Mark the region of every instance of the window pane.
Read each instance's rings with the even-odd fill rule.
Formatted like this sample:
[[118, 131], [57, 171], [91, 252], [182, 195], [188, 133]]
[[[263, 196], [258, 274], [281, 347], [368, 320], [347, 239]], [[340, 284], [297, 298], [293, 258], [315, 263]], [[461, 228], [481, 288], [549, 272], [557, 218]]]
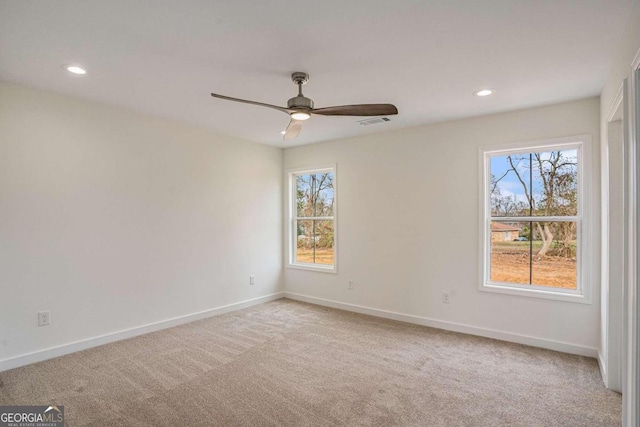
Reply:
[[334, 190], [334, 176], [333, 172], [327, 172], [325, 173], [319, 173], [300, 175], [296, 176], [296, 191], [297, 217], [333, 216]]
[[491, 247], [490, 278], [492, 282], [514, 283], [521, 284], [530, 284], [530, 222], [522, 222], [510, 223], [492, 221], [491, 226]]
[[526, 216], [531, 215], [531, 206], [529, 202], [531, 169], [530, 155], [527, 153], [504, 156], [492, 156], [490, 159], [490, 188], [491, 216]]
[[314, 228], [313, 221], [309, 220], [298, 220], [296, 224], [296, 234], [297, 238], [296, 253], [296, 262], [307, 263], [314, 263], [315, 258], [315, 254], [314, 250], [315, 248], [313, 236], [314, 232], [313, 231]]
[[333, 216], [334, 188], [334, 176], [332, 172], [328, 172], [324, 173], [319, 173], [315, 174], [315, 181], [312, 187], [316, 190], [313, 199], [315, 203], [315, 216]]
[[577, 149], [533, 153], [532, 160], [532, 169], [534, 205], [535, 209], [534, 215], [547, 216], [570, 216], [577, 215]]
[[576, 251], [577, 231], [577, 222], [533, 222], [533, 231], [534, 245], [532, 271], [532, 283], [536, 285], [570, 289], [577, 289], [577, 255]]
[[315, 242], [316, 246], [315, 251], [315, 262], [319, 264], [332, 265], [334, 264], [334, 221], [330, 220], [324, 220], [322, 221], [318, 220], [314, 221], [315, 225]]
[[296, 201], [297, 217], [309, 217], [313, 216], [312, 192], [311, 187], [312, 182], [311, 175], [299, 175], [295, 177], [296, 179]]
[[491, 226], [491, 245], [490, 278], [492, 282], [524, 284], [569, 289], [577, 289], [577, 222], [502, 222], [492, 221]]
[[296, 262], [305, 263], [312, 263], [330, 265], [334, 264], [334, 220], [298, 220], [296, 224], [297, 241], [296, 256]]

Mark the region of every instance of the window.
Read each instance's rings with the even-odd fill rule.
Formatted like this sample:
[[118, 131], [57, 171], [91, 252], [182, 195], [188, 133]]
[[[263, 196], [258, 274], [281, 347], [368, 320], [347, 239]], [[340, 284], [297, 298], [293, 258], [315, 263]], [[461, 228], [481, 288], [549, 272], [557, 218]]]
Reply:
[[336, 272], [336, 190], [335, 167], [298, 171], [289, 172], [290, 199], [289, 214], [290, 221], [289, 228], [289, 267], [332, 272]]
[[585, 137], [526, 144], [518, 144], [505, 148], [482, 151], [482, 157], [484, 174], [481, 205], [482, 231], [481, 237], [483, 257], [481, 289], [505, 293], [534, 295], [549, 298], [588, 302], [585, 277], [582, 273], [585, 243], [584, 189]]

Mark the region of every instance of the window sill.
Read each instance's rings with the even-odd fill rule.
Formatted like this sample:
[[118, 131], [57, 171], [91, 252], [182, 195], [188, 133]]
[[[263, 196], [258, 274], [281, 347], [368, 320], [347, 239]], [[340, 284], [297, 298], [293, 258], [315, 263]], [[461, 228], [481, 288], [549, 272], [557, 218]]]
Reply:
[[560, 301], [587, 304], [591, 304], [591, 300], [581, 292], [568, 290], [564, 291], [557, 289], [538, 286], [523, 286], [505, 284], [491, 283], [485, 283], [479, 287], [480, 291], [527, 297], [546, 299]]
[[335, 265], [329, 266], [324, 266], [313, 264], [306, 264], [290, 263], [285, 267], [292, 269], [320, 272], [323, 273], [330, 273], [335, 274], [337, 273], [337, 269]]

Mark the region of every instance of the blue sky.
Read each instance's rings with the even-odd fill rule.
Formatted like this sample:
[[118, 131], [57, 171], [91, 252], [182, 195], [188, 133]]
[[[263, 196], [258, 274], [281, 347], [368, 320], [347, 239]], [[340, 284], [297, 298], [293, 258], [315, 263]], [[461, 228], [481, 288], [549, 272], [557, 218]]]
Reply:
[[[513, 171], [509, 171], [511, 166], [506, 156], [493, 156], [490, 161], [491, 173], [495, 179], [499, 179], [501, 177], [508, 171], [507, 175], [502, 178], [498, 184], [497, 188], [499, 188], [501, 196], [508, 196], [513, 195], [519, 200], [527, 202], [522, 184], [518, 180], [516, 175]], [[522, 161], [518, 166], [522, 178], [528, 185], [529, 179], [529, 162]]]
[[[497, 180], [501, 177], [508, 171], [510, 172], [500, 180], [498, 187], [502, 196], [515, 196], [517, 200], [527, 202], [523, 186], [513, 171], [509, 171], [511, 167], [506, 155], [491, 156], [490, 163], [491, 173]], [[528, 153], [524, 154], [512, 155], [515, 165], [526, 185], [529, 189], [529, 184], [531, 169], [528, 157]], [[542, 191], [542, 183], [539, 172], [534, 166], [533, 171], [533, 190], [534, 198], [537, 200]], [[577, 149], [562, 150], [563, 157], [577, 159]], [[542, 158], [549, 158], [550, 152], [541, 152]], [[525, 158], [519, 162], [516, 160]]]

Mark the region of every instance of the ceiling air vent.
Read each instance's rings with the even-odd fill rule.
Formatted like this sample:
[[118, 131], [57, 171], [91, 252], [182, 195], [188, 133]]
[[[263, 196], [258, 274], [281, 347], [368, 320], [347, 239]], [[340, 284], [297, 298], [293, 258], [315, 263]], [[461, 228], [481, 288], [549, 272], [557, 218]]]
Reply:
[[374, 118], [357, 121], [360, 125], [364, 125], [365, 126], [382, 123], [390, 121], [390, 119], [386, 117], [379, 118], [378, 116], [378, 118]]

